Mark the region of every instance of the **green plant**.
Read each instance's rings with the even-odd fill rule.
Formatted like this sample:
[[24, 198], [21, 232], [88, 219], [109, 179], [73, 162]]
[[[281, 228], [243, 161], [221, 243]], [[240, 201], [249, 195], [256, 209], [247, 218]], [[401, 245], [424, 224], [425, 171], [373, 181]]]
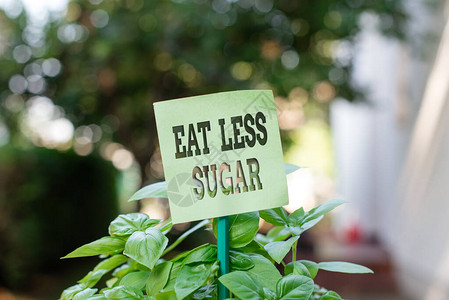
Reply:
[[[272, 300], [299, 299], [317, 299], [324, 300], [343, 299], [336, 293], [317, 286], [313, 281], [319, 270], [348, 273], [373, 273], [370, 269], [359, 265], [345, 262], [324, 262], [318, 263], [307, 260], [297, 260], [296, 252], [298, 240], [301, 234], [315, 225], [323, 218], [324, 214], [345, 202], [340, 200], [330, 200], [307, 212], [300, 208], [289, 215], [282, 207], [230, 216], [230, 232], [229, 236], [231, 272], [220, 277], [218, 273], [217, 246], [212, 244], [205, 244], [180, 254], [169, 260], [162, 259], [192, 233], [211, 224], [216, 235], [216, 219], [202, 221], [184, 233], [169, 246], [166, 235], [172, 228], [171, 220], [155, 220], [142, 213], [133, 213], [119, 216], [109, 225], [109, 235], [78, 248], [62, 258], [69, 258], [100, 255], [103, 260], [91, 271], [75, 285], [64, 290], [60, 300], [105, 299], [153, 299], [157, 300], [186, 299], [216, 299], [218, 281], [230, 290], [232, 299], [262, 299]], [[136, 200], [148, 197], [166, 197], [166, 183], [157, 183], [143, 188], [137, 192], [130, 200]], [[266, 235], [258, 233], [259, 217], [275, 226]], [[106, 281], [106, 287], [100, 290], [94, 288], [103, 276], [112, 270], [112, 277]], [[284, 259], [291, 249], [293, 262], [285, 264]], [[277, 267], [283, 270], [284, 276], [280, 273]]]

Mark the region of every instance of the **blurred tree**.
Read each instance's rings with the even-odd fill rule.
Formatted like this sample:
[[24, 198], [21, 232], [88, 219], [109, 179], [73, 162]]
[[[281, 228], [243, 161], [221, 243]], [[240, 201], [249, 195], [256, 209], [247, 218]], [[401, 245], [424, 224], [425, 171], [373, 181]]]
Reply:
[[[43, 23], [34, 21], [20, 9], [20, 1], [11, 1], [14, 13], [4, 14], [0, 9], [0, 150], [3, 156], [0, 172], [0, 245], [10, 245], [1, 254], [2, 274], [0, 280], [14, 285], [57, 253], [39, 246], [52, 245], [50, 236], [60, 242], [65, 234], [78, 246], [75, 238], [79, 232], [83, 239], [99, 237], [96, 232], [87, 237], [74, 219], [97, 220], [95, 213], [102, 210], [95, 206], [103, 204], [115, 209], [115, 202], [104, 204], [116, 195], [103, 195], [94, 202], [82, 190], [108, 191], [114, 194], [112, 172], [96, 158], [77, 159], [71, 150], [82, 156], [99, 151], [104, 158], [112, 160], [117, 168], [127, 169], [132, 165], [132, 156], [121, 144], [131, 150], [147, 180], [152, 181], [163, 177], [162, 166], [158, 149], [152, 103], [159, 100], [237, 89], [273, 89], [278, 107], [282, 111], [280, 122], [285, 147], [289, 146], [291, 130], [302, 124], [304, 118], [327, 118], [328, 103], [334, 98], [341, 97], [351, 100], [363, 98], [350, 84], [353, 42], [359, 30], [360, 16], [374, 17], [383, 33], [402, 38], [405, 18], [400, 0], [324, 0], [320, 1], [264, 0], [71, 0], [63, 17], [51, 16]], [[53, 212], [62, 231], [51, 226], [53, 218]], [[74, 213], [72, 218], [63, 219], [68, 210]], [[61, 151], [41, 149], [35, 147], [57, 148]], [[101, 221], [110, 221], [106, 211]], [[69, 203], [75, 204], [80, 210], [68, 207]], [[34, 246], [37, 252], [25, 252]], [[77, 192], [66, 195], [66, 189]]]
[[[225, 0], [153, 1], [133, 0], [74, 0], [69, 3], [65, 17], [49, 23], [41, 36], [32, 36], [33, 29], [23, 14], [13, 21], [8, 20], [9, 44], [0, 59], [3, 70], [0, 83], [3, 103], [13, 93], [19, 94], [22, 102], [34, 94], [46, 95], [64, 109], [69, 119], [76, 127], [89, 124], [101, 125], [104, 140], [113, 139], [129, 147], [149, 179], [163, 175], [149, 163], [157, 145], [152, 102], [160, 100], [227, 90], [262, 88], [272, 89], [276, 95], [286, 97], [278, 99], [280, 108], [286, 103], [294, 103], [309, 115], [316, 114], [326, 116], [328, 102], [338, 96], [351, 100], [357, 97], [357, 92], [350, 85], [349, 76], [351, 68], [351, 44], [359, 29], [359, 16], [368, 13], [378, 15], [380, 30], [401, 38], [404, 15], [400, 1], [328, 0], [324, 1], [252, 0], [229, 1]], [[18, 126], [3, 107], [2, 112], [12, 136]], [[18, 54], [31, 50], [32, 54], [24, 58]], [[11, 76], [17, 74], [11, 92]], [[284, 140], [288, 145], [288, 132], [284, 132]], [[19, 88], [22, 77], [24, 89]], [[57, 77], [60, 64], [63, 70]]]

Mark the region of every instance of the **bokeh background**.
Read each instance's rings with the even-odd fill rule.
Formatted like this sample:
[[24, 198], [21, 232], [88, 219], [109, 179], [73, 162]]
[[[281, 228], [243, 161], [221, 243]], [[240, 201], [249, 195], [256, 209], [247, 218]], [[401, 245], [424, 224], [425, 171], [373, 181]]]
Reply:
[[318, 282], [350, 299], [408, 299], [443, 300], [449, 298], [449, 217], [449, 154], [448, 143], [449, 51], [448, 4], [441, 0], [324, 0], [318, 1], [257, 0], [0, 0], [0, 299], [54, 299], [93, 265], [95, 260], [60, 261], [59, 257], [105, 234], [110, 221], [120, 212], [144, 211], [154, 218], [165, 218], [170, 213], [165, 199], [146, 199], [138, 203], [127, 203], [129, 196], [141, 186], [164, 179], [155, 126], [152, 102], [214, 92], [243, 89], [272, 89], [275, 96], [286, 162], [304, 167], [289, 176], [289, 211], [302, 206], [308, 209], [330, 198], [339, 197], [349, 201], [301, 239], [299, 254], [315, 260], [345, 260], [363, 264], [375, 270], [375, 275], [350, 275], [321, 274]]

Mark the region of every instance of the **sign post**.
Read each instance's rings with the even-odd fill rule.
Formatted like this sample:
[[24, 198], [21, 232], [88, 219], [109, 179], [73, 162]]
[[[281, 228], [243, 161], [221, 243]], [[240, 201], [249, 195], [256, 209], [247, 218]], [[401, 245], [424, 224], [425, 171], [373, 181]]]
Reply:
[[[223, 217], [218, 217], [217, 224], [217, 256], [220, 263], [220, 275], [223, 275], [229, 273], [229, 216]], [[218, 295], [220, 300], [225, 300], [223, 299], [229, 298], [229, 292], [223, 284], [219, 283]]]
[[[166, 182], [172, 220], [173, 224], [218, 217], [217, 232], [217, 244], [221, 275], [229, 273], [229, 215], [237, 214], [278, 207], [288, 204], [287, 188], [276, 108], [272, 92], [268, 90], [247, 90], [221, 93], [157, 102], [154, 107], [160, 147]], [[229, 293], [220, 283], [219, 290], [219, 299], [226, 299]]]

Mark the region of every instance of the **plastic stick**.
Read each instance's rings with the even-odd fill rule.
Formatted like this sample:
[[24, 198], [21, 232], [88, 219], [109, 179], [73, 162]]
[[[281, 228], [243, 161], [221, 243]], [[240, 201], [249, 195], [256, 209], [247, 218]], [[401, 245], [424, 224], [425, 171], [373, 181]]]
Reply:
[[[229, 270], [229, 216], [223, 217], [218, 217], [217, 228], [217, 256], [220, 263], [220, 275], [228, 274]], [[223, 300], [229, 297], [229, 292], [227, 288], [219, 282], [218, 292], [219, 300]]]

